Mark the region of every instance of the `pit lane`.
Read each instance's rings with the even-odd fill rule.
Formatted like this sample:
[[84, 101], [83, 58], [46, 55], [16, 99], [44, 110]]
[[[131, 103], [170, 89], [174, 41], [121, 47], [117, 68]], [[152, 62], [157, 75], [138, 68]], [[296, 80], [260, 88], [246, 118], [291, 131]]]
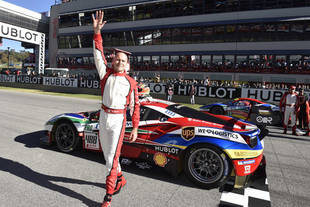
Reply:
[[[0, 111], [1, 115], [0, 124], [0, 186], [6, 186], [0, 188], [0, 206], [100, 206], [104, 193], [105, 173], [101, 155], [93, 152], [78, 151], [72, 154], [59, 153], [54, 147], [47, 147], [42, 145], [39, 140], [42, 135], [43, 123], [53, 116], [62, 113], [84, 111], [97, 109], [100, 105], [99, 101], [18, 92], [12, 91], [0, 90]], [[205, 190], [197, 188], [193, 185], [182, 175], [176, 178], [172, 177], [157, 167], [148, 169], [146, 165], [134, 162], [130, 165], [123, 164], [124, 173], [128, 182], [123, 191], [113, 198], [112, 206], [157, 206], [201, 206], [212, 207], [219, 206], [222, 196], [218, 189]], [[302, 137], [294, 138], [290, 135], [279, 135], [280, 129], [274, 128], [265, 140], [265, 152], [267, 163], [268, 186], [270, 193], [271, 206], [305, 206], [309, 202], [310, 194], [308, 190], [310, 186], [309, 172], [310, 168], [309, 137]], [[248, 195], [247, 199], [251, 199]]]

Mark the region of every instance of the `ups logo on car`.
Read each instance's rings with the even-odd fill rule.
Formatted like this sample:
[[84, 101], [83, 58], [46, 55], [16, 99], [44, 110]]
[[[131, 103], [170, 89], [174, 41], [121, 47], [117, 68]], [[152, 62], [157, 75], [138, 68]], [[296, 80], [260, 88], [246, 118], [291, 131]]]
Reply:
[[182, 130], [181, 137], [186, 140], [188, 141], [195, 137], [195, 128], [193, 127], [183, 127]]

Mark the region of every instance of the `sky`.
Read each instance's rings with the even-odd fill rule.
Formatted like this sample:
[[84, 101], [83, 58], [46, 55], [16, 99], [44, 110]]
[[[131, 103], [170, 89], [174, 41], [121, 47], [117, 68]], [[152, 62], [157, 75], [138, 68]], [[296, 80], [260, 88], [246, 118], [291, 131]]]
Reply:
[[[55, 0], [3, 0], [5, 1], [25, 8], [36, 12], [44, 12], [49, 11], [51, 6], [55, 4]], [[25, 50], [21, 45], [21, 42], [5, 39], [3, 39], [3, 43], [1, 47], [0, 45], [0, 49], [5, 50], [7, 50], [7, 47], [10, 47], [11, 49], [15, 49], [15, 51]], [[26, 50], [28, 51], [33, 52], [32, 50]]]

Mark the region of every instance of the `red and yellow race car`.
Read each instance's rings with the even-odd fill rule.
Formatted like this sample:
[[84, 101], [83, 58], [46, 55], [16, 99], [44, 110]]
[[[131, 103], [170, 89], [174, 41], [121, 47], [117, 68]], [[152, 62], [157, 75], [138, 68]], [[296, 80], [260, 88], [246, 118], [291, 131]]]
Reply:
[[[182, 105], [157, 99], [150, 97], [144, 97], [140, 102], [140, 119], [138, 137], [135, 142], [130, 143], [127, 139], [132, 128], [131, 116], [127, 114], [127, 122], [125, 136], [121, 154], [122, 157], [142, 159], [161, 167], [167, 170], [173, 174], [177, 174], [184, 171], [187, 177], [194, 183], [201, 187], [205, 188], [216, 187], [224, 184], [230, 176], [239, 177], [247, 177], [254, 173], [261, 164], [263, 156], [263, 138], [266, 133], [258, 128], [254, 125], [227, 116], [204, 113]], [[71, 152], [80, 146], [87, 150], [92, 150], [101, 151], [101, 147], [98, 136], [99, 128], [99, 111], [92, 112], [72, 113], [65, 113], [54, 117], [47, 121], [45, 125], [47, 135], [44, 140], [49, 144], [56, 143], [59, 150], [67, 153]]]

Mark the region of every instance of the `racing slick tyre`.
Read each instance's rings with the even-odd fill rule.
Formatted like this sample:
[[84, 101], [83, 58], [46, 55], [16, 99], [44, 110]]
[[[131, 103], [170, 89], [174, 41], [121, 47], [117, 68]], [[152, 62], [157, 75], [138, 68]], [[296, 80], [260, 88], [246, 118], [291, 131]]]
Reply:
[[187, 152], [185, 156], [184, 171], [186, 176], [194, 183], [198, 186], [204, 188], [208, 189], [220, 186], [226, 179], [231, 172], [231, 168], [227, 158], [226, 154], [222, 152], [218, 149], [212, 146], [208, 145], [202, 145], [193, 147], [189, 150]]
[[222, 107], [216, 106], [215, 106], [211, 108], [210, 112], [213, 114], [220, 115], [224, 115], [224, 111]]
[[63, 152], [68, 153], [69, 153], [75, 150], [79, 144], [80, 143], [80, 139], [78, 135], [77, 131], [73, 125], [69, 122], [62, 122], [56, 126], [55, 133], [55, 139], [57, 146], [58, 149]]

